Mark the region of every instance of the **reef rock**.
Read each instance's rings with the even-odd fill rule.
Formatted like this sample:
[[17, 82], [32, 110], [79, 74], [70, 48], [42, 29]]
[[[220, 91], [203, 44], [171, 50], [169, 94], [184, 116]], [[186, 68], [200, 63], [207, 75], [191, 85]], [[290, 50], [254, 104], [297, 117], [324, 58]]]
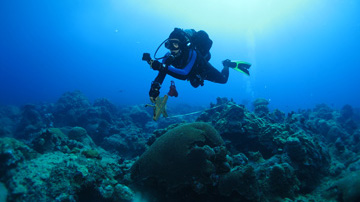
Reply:
[[300, 132], [299, 132], [291, 136], [286, 139], [285, 147], [285, 151], [292, 161], [292, 165], [294, 166], [296, 174], [298, 177], [301, 183], [300, 189], [304, 192], [308, 192], [314, 189], [324, 175], [326, 175], [330, 166], [330, 159], [329, 152], [324, 145], [323, 145], [316, 139], [310, 136]]
[[57, 127], [66, 126], [77, 126], [82, 125], [79, 122], [80, 117], [89, 109], [91, 105], [88, 99], [79, 91], [75, 91], [73, 92], [68, 92], [63, 94], [59, 99], [55, 105], [54, 113], [55, 123]]
[[331, 187], [327, 188], [326, 193], [327, 198], [328, 196], [328, 200], [332, 198], [336, 198], [336, 201], [356, 202], [360, 201], [360, 191], [359, 193], [360, 187], [360, 171], [356, 171], [354, 172], [350, 172], [348, 173], [340, 179], [336, 180], [333, 182]]
[[138, 131], [128, 131], [125, 133], [115, 134], [109, 137], [106, 137], [102, 143], [101, 146], [105, 149], [109, 151], [114, 152], [121, 156], [125, 158], [133, 158], [140, 155], [145, 151], [146, 141], [147, 141], [145, 137], [140, 136], [139, 134], [142, 134]]
[[146, 124], [150, 121], [152, 121], [152, 117], [145, 107], [136, 105], [137, 106], [134, 106], [123, 109], [123, 115], [128, 117], [132, 122], [134, 124], [140, 127], [144, 128]]
[[65, 128], [61, 129], [57, 128], [49, 128], [41, 131], [31, 142], [35, 150], [40, 153], [45, 153], [49, 152], [60, 151], [66, 153], [71, 152], [74, 148], [81, 149], [87, 148], [87, 149], [96, 147], [90, 136], [88, 136], [86, 130], [80, 127], [74, 127], [72, 128]]
[[213, 181], [211, 177], [221, 172], [226, 171], [226, 152], [222, 146], [224, 142], [213, 127], [205, 123], [193, 123], [189, 124], [185, 124], [170, 130], [156, 140], [149, 148], [135, 163], [131, 169], [131, 176], [139, 190], [147, 192], [157, 193], [161, 192], [165, 196], [164, 192], [172, 193], [167, 200], [171, 200], [171, 197], [180, 198], [186, 196], [187, 189], [191, 190], [195, 193], [202, 193], [206, 191], [207, 187], [212, 185]]
[[38, 155], [38, 153], [26, 145], [22, 142], [12, 138], [0, 138], [0, 177], [5, 175], [6, 172], [12, 168], [16, 167], [18, 164], [26, 160], [28, 160], [34, 158]]
[[16, 128], [16, 126], [21, 118], [20, 114], [21, 116], [20, 110], [18, 107], [14, 106], [0, 106], [0, 137], [12, 137], [14, 136], [14, 132]]
[[73, 127], [68, 133], [69, 140], [70, 139], [75, 140], [81, 143], [85, 146], [89, 147], [93, 147], [96, 145], [87, 133], [87, 132], [84, 128], [80, 127]]
[[254, 168], [251, 166], [246, 166], [242, 167], [237, 167], [230, 172], [222, 176], [219, 181], [219, 185], [218, 189], [220, 194], [228, 197], [232, 196], [233, 201], [261, 201], [261, 197], [260, 188], [256, 178], [256, 174]]
[[33, 134], [37, 132], [42, 128], [45, 127], [45, 123], [43, 121], [42, 115], [40, 111], [37, 107], [36, 105], [25, 105], [22, 109], [22, 113], [21, 117], [20, 122], [17, 126], [16, 130], [15, 137], [23, 139], [30, 139]]
[[254, 110], [255, 113], [260, 116], [263, 115], [265, 115], [269, 113], [268, 104], [269, 106], [269, 101], [263, 98], [259, 98], [257, 99], [253, 102]]
[[284, 126], [279, 124], [273, 124], [266, 119], [256, 116], [256, 114], [251, 113], [241, 105], [238, 105], [232, 102], [228, 102], [227, 104], [217, 108], [211, 108], [199, 116], [198, 121], [210, 121], [220, 133], [223, 138], [229, 141], [228, 148], [234, 153], [242, 152], [243, 153], [251, 151], [254, 152], [260, 151], [265, 158], [268, 158], [275, 154], [282, 146], [279, 141], [280, 137], [289, 135], [284, 129]]
[[10, 171], [11, 178], [8, 179], [7, 184], [9, 191], [8, 201], [108, 201], [131, 201], [134, 195], [130, 188], [123, 184], [124, 171], [116, 156], [106, 156], [100, 160], [96, 158], [87, 158], [78, 154], [66, 154], [59, 152], [54, 152], [42, 155], [37, 158], [24, 162]]

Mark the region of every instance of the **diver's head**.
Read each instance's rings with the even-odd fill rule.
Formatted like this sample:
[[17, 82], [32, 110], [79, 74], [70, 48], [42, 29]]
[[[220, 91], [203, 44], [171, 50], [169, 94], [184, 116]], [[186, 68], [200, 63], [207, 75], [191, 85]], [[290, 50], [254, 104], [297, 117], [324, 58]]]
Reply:
[[170, 38], [166, 41], [165, 46], [165, 47], [171, 51], [173, 51], [180, 50], [181, 44], [182, 42], [177, 38]]
[[175, 27], [174, 31], [170, 34], [168, 39], [165, 44], [165, 47], [171, 51], [171, 53], [176, 54], [185, 49], [187, 46], [189, 42], [189, 39], [186, 34], [182, 29], [176, 28]]

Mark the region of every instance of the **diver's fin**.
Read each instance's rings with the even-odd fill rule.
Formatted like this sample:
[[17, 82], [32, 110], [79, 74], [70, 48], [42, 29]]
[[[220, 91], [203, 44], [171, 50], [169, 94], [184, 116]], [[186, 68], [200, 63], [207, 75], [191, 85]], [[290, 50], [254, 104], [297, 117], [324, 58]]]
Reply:
[[[230, 67], [249, 76], [250, 76], [249, 70], [248, 70], [251, 66], [251, 64], [247, 62], [241, 61], [231, 61], [231, 65], [232, 64]], [[232, 65], [235, 64], [237, 65]]]

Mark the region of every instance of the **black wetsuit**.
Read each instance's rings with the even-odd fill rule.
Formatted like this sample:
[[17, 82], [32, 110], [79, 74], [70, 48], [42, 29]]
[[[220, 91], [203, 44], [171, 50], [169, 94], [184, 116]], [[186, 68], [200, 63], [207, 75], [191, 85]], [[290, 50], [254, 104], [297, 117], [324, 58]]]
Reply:
[[[154, 81], [160, 84], [162, 84], [165, 78], [166, 74], [168, 74], [175, 78], [182, 80], [189, 80], [192, 86], [196, 88], [200, 85], [203, 86], [204, 84], [204, 80], [208, 80], [212, 82], [219, 83], [223, 84], [227, 82], [229, 74], [229, 68], [225, 66], [221, 72], [220, 72], [208, 62], [210, 55], [203, 57], [199, 51], [190, 48], [181, 52], [180, 56], [174, 58], [169, 54], [167, 54], [163, 61], [164, 64], [171, 63], [165, 68], [160, 70], [157, 76]], [[168, 60], [173, 60], [169, 63]]]

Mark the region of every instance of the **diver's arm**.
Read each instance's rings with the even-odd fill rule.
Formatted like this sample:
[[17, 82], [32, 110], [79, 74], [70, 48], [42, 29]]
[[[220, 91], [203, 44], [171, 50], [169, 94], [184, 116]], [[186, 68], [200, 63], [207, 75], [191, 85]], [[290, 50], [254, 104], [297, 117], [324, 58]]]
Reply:
[[156, 99], [159, 96], [160, 92], [161, 85], [163, 82], [166, 76], [166, 72], [164, 71], [159, 71], [158, 75], [157, 76], [153, 82], [152, 81], [151, 87], [149, 93], [150, 98], [152, 101]]
[[164, 71], [159, 71], [158, 75], [157, 76], [153, 82], [158, 82], [156, 83], [162, 84], [166, 76], [166, 72]]
[[156, 98], [159, 96], [160, 92], [161, 85], [163, 82], [166, 76], [166, 71], [164, 71], [163, 64], [156, 60], [152, 60], [149, 53], [144, 53], [142, 59], [142, 60], [147, 62], [150, 66], [151, 68], [155, 70], [159, 70], [159, 72], [157, 76], [153, 82], [151, 83], [151, 87], [149, 92], [150, 100], [153, 102], [155, 102]]

